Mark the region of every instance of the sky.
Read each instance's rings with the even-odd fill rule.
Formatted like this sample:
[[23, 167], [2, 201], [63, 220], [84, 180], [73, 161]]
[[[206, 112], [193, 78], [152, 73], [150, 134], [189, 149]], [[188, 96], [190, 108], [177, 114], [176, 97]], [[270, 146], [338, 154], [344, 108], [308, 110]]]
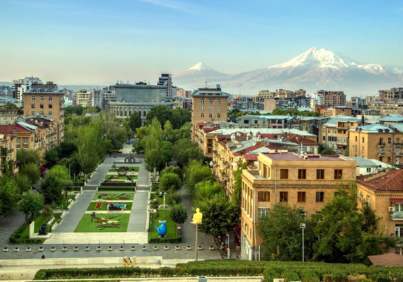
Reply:
[[388, 65], [403, 66], [403, 0], [292, 0], [90, 0], [0, 0], [0, 81], [8, 81], [30, 75], [38, 76], [45, 80], [52, 80], [60, 84], [109, 84], [118, 81], [138, 81], [143, 80], [155, 83], [160, 72], [177, 73], [200, 61], [222, 72], [235, 73], [264, 67], [285, 61], [311, 47], [326, 48], [362, 63], [374, 63]]

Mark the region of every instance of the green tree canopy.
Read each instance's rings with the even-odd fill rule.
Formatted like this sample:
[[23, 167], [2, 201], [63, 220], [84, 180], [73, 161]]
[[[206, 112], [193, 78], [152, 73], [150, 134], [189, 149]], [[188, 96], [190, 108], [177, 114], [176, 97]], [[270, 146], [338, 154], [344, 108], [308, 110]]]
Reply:
[[207, 165], [203, 165], [201, 162], [197, 161], [191, 161], [187, 167], [186, 170], [186, 183], [188, 188], [192, 191], [194, 191], [194, 188], [196, 184], [202, 181], [211, 179], [212, 178], [212, 174], [210, 169]]
[[180, 189], [181, 185], [181, 181], [180, 177], [176, 174], [171, 172], [167, 172], [162, 174], [159, 180], [159, 188], [163, 191], [175, 191]]
[[22, 195], [21, 199], [18, 204], [19, 210], [23, 212], [25, 215], [25, 220], [28, 224], [29, 223], [36, 217], [37, 217], [44, 206], [44, 200], [42, 194], [41, 194], [36, 191], [30, 190], [31, 191], [24, 192]]
[[33, 163], [39, 166], [40, 160], [40, 158], [37, 152], [33, 150], [26, 150], [22, 149], [17, 151], [17, 163], [18, 167], [21, 167], [30, 163]]
[[18, 200], [19, 195], [17, 186], [15, 180], [10, 177], [5, 176], [1, 178], [0, 179], [0, 215], [6, 215], [12, 212], [16, 207]]
[[46, 174], [43, 180], [41, 189], [46, 203], [60, 203], [63, 196], [63, 191], [65, 187], [71, 184], [70, 176], [66, 167], [60, 165], [56, 165], [50, 169]]
[[37, 164], [33, 163], [26, 163], [28, 164], [24, 164], [20, 169], [20, 170], [19, 174], [27, 176], [31, 184], [32, 185], [37, 183], [40, 178], [40, 172], [39, 167]]
[[187, 217], [187, 212], [185, 208], [181, 205], [176, 205], [171, 209], [170, 214], [170, 215], [173, 221], [178, 224], [182, 224], [186, 221]]
[[134, 132], [136, 132], [137, 128], [140, 128], [142, 124], [141, 117], [141, 116], [140, 112], [135, 112], [131, 114], [128, 121], [129, 128]]

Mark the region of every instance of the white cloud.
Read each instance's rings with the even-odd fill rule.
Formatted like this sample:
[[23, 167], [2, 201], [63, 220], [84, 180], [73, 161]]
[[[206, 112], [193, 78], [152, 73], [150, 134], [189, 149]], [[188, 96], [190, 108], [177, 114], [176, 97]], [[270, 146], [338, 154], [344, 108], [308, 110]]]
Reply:
[[191, 6], [185, 4], [185, 3], [174, 0], [140, 0], [141, 2], [156, 6], [163, 8], [165, 8], [178, 11], [190, 13], [193, 9], [192, 10]]

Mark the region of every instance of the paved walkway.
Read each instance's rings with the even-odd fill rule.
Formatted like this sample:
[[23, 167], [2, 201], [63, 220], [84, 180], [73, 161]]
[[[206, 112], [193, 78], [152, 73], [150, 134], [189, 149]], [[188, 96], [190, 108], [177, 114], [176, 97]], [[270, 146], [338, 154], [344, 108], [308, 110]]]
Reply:
[[62, 244], [66, 243], [71, 244], [146, 244], [148, 241], [148, 234], [145, 232], [70, 232], [66, 233], [54, 233], [50, 238], [45, 241], [45, 244]]
[[87, 181], [86, 186], [90, 187], [94, 187], [96, 188], [101, 185], [101, 184], [104, 180], [107, 173], [112, 166], [114, 161], [115, 161], [119, 158], [111, 157], [106, 157], [103, 163], [100, 164], [95, 171], [90, 179]]
[[60, 225], [56, 228], [54, 232], [56, 233], [69, 232], [74, 232], [75, 229], [89, 205], [96, 192], [95, 190], [93, 191], [85, 191], [81, 193], [81, 194], [68, 212], [63, 219]]
[[9, 238], [15, 230], [16, 230], [23, 224], [24, 220], [24, 216], [21, 212], [16, 212], [12, 214], [5, 217], [0, 217], [0, 244], [3, 245], [7, 244]]
[[147, 191], [142, 191], [140, 190], [135, 193], [134, 200], [132, 207], [131, 214], [129, 220], [127, 232], [146, 232], [147, 226], [148, 202], [149, 192]]

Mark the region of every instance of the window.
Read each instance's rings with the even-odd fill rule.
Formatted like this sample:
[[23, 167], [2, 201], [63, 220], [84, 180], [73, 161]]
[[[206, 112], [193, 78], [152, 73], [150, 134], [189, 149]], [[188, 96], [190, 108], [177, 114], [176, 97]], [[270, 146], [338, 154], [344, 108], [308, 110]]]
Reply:
[[363, 136], [362, 139], [362, 143], [365, 143], [365, 140]]
[[391, 161], [391, 157], [387, 157], [387, 162], [390, 163]]
[[401, 224], [399, 224], [395, 226], [395, 237], [399, 238], [402, 237], [403, 237], [403, 225]]
[[379, 140], [379, 144], [381, 145], [385, 144], [384, 143], [382, 136]]
[[49, 104], [48, 107], [51, 108], [52, 108], [52, 104]]
[[306, 169], [298, 169], [298, 179], [306, 179]]
[[280, 179], [288, 179], [288, 169], [280, 169]]
[[342, 170], [340, 169], [335, 169], [334, 172], [334, 179], [342, 179]]
[[204, 113], [201, 113], [201, 118], [204, 118]]
[[323, 202], [324, 200], [324, 192], [316, 192], [316, 202]]
[[306, 200], [306, 192], [298, 192], [297, 197], [298, 202], [305, 202]]
[[220, 118], [220, 113], [217, 113], [217, 118]]
[[358, 137], [356, 135], [355, 137], [355, 141], [357, 142], [358, 141]]
[[35, 108], [35, 104], [31, 104], [31, 108], [34, 109]]
[[259, 218], [262, 218], [267, 216], [268, 214], [269, 209], [267, 208], [258, 208], [258, 214]]
[[43, 109], [44, 107], [44, 105], [42, 104], [40, 104], [40, 108]]
[[392, 140], [389, 136], [388, 140], [388, 144], [391, 144], [392, 142]]
[[280, 192], [280, 202], [288, 202], [288, 192]]
[[316, 172], [316, 178], [319, 179], [324, 179], [324, 175], [325, 173], [324, 169], [317, 169]]
[[258, 192], [258, 201], [261, 202], [269, 202], [270, 200], [270, 192]]
[[210, 118], [212, 118], [212, 114], [210, 112], [209, 117]]
[[379, 158], [379, 161], [383, 161], [383, 157], [381, 155]]

